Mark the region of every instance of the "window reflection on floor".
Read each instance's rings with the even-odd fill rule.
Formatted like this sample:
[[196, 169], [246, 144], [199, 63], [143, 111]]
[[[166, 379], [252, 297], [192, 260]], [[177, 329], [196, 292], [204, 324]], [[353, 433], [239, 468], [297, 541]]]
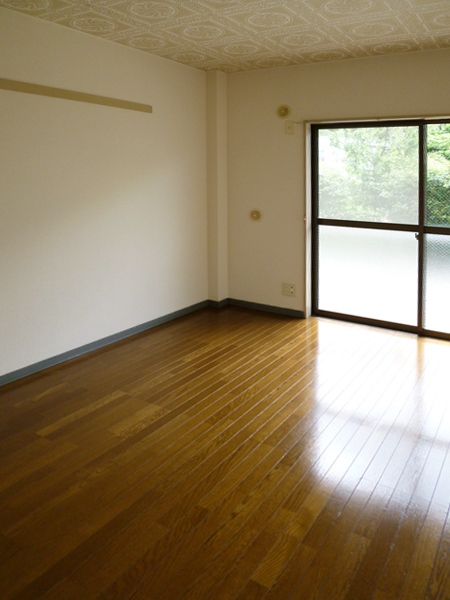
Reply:
[[323, 319], [318, 319], [318, 337], [319, 350], [316, 365], [317, 382], [315, 392], [317, 425], [314, 436], [315, 450], [314, 475], [325, 489], [332, 490], [339, 486], [344, 494], [355, 488], [363, 481], [369, 484], [370, 493], [383, 494], [385, 490], [411, 498], [426, 511], [431, 500], [448, 503], [450, 492], [450, 479], [448, 475], [450, 464], [450, 343], [427, 339], [407, 334]]

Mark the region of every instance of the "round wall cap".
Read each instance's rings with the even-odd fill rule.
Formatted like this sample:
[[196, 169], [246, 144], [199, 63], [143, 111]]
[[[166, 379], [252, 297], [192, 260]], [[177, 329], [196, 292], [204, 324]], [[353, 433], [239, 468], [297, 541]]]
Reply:
[[256, 222], [261, 220], [262, 218], [262, 212], [258, 209], [252, 209], [250, 212], [250, 219]]
[[277, 108], [276, 112], [279, 118], [287, 118], [291, 113], [291, 108], [287, 105], [281, 105]]

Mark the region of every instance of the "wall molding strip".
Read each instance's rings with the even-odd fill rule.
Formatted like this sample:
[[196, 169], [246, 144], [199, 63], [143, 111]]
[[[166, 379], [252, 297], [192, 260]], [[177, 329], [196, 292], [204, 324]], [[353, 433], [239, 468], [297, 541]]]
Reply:
[[11, 91], [75, 101], [112, 107], [148, 113], [152, 113], [152, 106], [144, 104], [102, 96], [41, 85], [0, 78], [0, 89]]
[[274, 306], [256, 303], [234, 299], [229, 298], [227, 302], [228, 305], [251, 309], [254, 310], [260, 310], [265, 312], [269, 312], [286, 316], [303, 319], [305, 318], [304, 312], [302, 311]]
[[209, 301], [204, 301], [196, 304], [128, 329], [106, 337], [74, 349], [22, 368], [4, 375], [0, 376], [0, 386], [10, 383], [17, 380], [39, 372], [77, 357], [88, 353], [152, 328], [164, 323], [198, 310], [209, 306]]
[[221, 308], [229, 305], [229, 299], [224, 299], [220, 301], [210, 300], [208, 301], [208, 305], [211, 307], [217, 308]]
[[304, 318], [304, 313], [300, 311], [232, 299], [228, 298], [219, 302], [210, 300], [206, 300], [169, 314], [117, 333], [55, 356], [0, 376], [0, 386], [16, 381], [85, 354], [109, 345], [162, 324], [206, 307], [221, 308], [228, 306], [235, 306], [279, 314], [296, 318]]

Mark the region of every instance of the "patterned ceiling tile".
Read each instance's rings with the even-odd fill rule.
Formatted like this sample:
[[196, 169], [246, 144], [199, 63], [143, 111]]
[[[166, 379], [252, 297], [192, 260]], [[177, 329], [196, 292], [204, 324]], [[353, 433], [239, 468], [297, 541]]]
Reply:
[[373, 2], [373, 0], [326, 0], [321, 7], [326, 13], [349, 16], [347, 15], [358, 15], [362, 13], [366, 13], [371, 10], [377, 10], [377, 3]]
[[391, 43], [385, 43], [372, 45], [367, 46], [367, 50], [369, 54], [387, 54], [403, 52], [407, 52], [419, 49], [417, 45], [413, 43], [397, 42]]
[[63, 0], [6, 0], [0, 5], [34, 16], [39, 16], [50, 11], [56, 11], [73, 5], [71, 1], [66, 2]]
[[446, 11], [435, 11], [428, 13], [422, 13], [421, 17], [425, 25], [429, 31], [439, 32], [440, 33], [449, 30], [450, 26], [450, 9]]
[[261, 10], [252, 10], [249, 6], [244, 12], [232, 14], [229, 18], [243, 26], [249, 31], [257, 33], [263, 32], [266, 33], [272, 30], [279, 31], [286, 27], [298, 24], [304, 25], [307, 21], [299, 15], [282, 6], [275, 7]]
[[[133, 33], [132, 37], [127, 36], [126, 41], [129, 46], [133, 48], [150, 52], [154, 52], [160, 51], [167, 46], [167, 42], [162, 39], [151, 36], [147, 34], [137, 35]], [[113, 41], [119, 41], [118, 39]]]
[[229, 41], [230, 38], [234, 38], [237, 36], [236, 32], [225, 26], [211, 19], [177, 25], [174, 27], [167, 27], [165, 30], [179, 37], [185, 44], [187, 39], [191, 44], [200, 43], [206, 43], [206, 44]]
[[110, 8], [131, 18], [142, 21], [143, 24], [152, 25], [170, 22], [174, 19], [178, 19], [195, 15], [195, 12], [184, 6], [177, 6], [173, 3], [161, 2], [128, 0], [124, 2], [119, 2], [110, 6]]
[[64, 25], [84, 32], [104, 37], [114, 33], [116, 34], [122, 31], [129, 30], [129, 27], [117, 20], [114, 20], [92, 11], [89, 11], [81, 13], [77, 13], [65, 18], [58, 19], [58, 24]]
[[441, 48], [450, 47], [450, 35], [446, 34], [448, 35], [442, 35], [444, 36], [438, 35], [434, 36], [434, 38], [436, 42]]
[[384, 19], [368, 20], [363, 23], [356, 21], [346, 24], [339, 25], [339, 30], [343, 33], [350, 39], [357, 41], [363, 40], [372, 40], [372, 38], [387, 40], [394, 36], [407, 35], [408, 31], [400, 23], [397, 18], [386, 18]]
[[338, 60], [355, 57], [356, 56], [354, 53], [346, 51], [345, 49], [333, 49], [333, 50], [322, 52], [324, 51], [315, 52], [308, 55], [307, 56], [310, 60], [318, 62]]
[[206, 70], [218, 69], [228, 73], [244, 70], [276, 68], [297, 64], [450, 47], [450, 0], [139, 0], [0, 0], [0, 6], [68, 27], [143, 51]]
[[442, 8], [446, 3], [441, 0], [409, 0], [409, 1], [413, 7], [413, 8], [418, 7], [424, 7], [429, 9], [433, 9], [433, 7]]
[[287, 53], [298, 52], [313, 50], [318, 47], [324, 47], [334, 44], [333, 40], [327, 36], [322, 34], [316, 29], [308, 29], [300, 32], [296, 31], [286, 31], [285, 33], [267, 36], [271, 42], [276, 44]]

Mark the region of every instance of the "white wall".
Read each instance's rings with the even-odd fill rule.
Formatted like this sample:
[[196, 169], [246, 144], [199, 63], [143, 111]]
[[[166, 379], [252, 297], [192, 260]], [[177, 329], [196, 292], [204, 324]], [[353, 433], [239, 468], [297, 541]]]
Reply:
[[[284, 135], [284, 122], [274, 114], [279, 104], [290, 104], [295, 121], [355, 119], [449, 114], [448, 89], [449, 50], [398, 55], [232, 74], [209, 74], [5, 9], [0, 9], [0, 77], [151, 104], [155, 112], [148, 114], [4, 91], [0, 93], [0, 376], [207, 299], [209, 262], [210, 298], [219, 300], [226, 297], [299, 310], [305, 310], [305, 142], [303, 126], [296, 126], [295, 135]], [[292, 299], [281, 295], [281, 281], [297, 285], [297, 296]], [[247, 216], [252, 208], [261, 208], [264, 218], [257, 224]], [[214, 161], [207, 163], [207, 149], [215, 151]], [[215, 127], [206, 138], [206, 120]], [[224, 151], [228, 134], [228, 156]]]
[[[275, 115], [276, 108], [283, 103], [292, 107], [291, 119], [295, 121], [333, 120], [442, 115], [450, 115], [448, 75], [450, 66], [450, 50], [434, 51], [323, 63], [278, 69], [230, 74], [228, 79], [229, 267], [229, 294], [231, 298], [305, 311], [305, 225], [303, 221], [305, 210], [305, 137], [303, 125], [295, 125], [295, 135], [284, 134], [284, 122]], [[297, 285], [297, 296], [292, 298], [281, 296], [281, 281]], [[252, 208], [262, 209], [263, 219], [258, 223], [252, 222], [247, 215]]]
[[204, 300], [208, 297], [207, 266], [205, 73], [131, 49], [0, 8], [0, 77], [149, 104], [153, 106], [153, 114], [143, 113], [0, 90], [0, 376]]

